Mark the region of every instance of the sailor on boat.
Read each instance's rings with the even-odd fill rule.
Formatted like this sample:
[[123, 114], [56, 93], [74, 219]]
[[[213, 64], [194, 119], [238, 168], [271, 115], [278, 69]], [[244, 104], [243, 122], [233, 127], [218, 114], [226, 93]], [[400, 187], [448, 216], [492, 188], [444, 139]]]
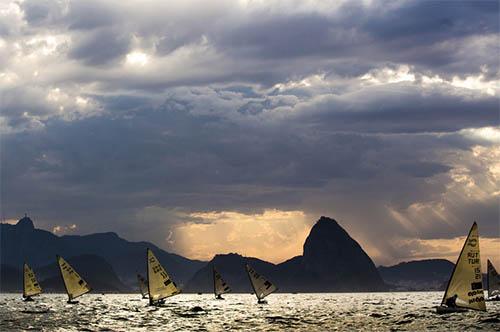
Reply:
[[75, 304], [79, 302], [74, 300], [92, 290], [85, 280], [83, 279], [69, 263], [61, 257], [57, 255], [56, 258], [68, 297], [67, 304]]
[[487, 311], [486, 309], [482, 280], [480, 252], [478, 228], [477, 223], [474, 222], [466, 239], [456, 263], [453, 271], [446, 288], [441, 305], [436, 308], [436, 312], [440, 314], [458, 312], [463, 312], [469, 310]]
[[490, 260], [487, 260], [487, 280], [486, 278], [487, 285], [487, 289], [488, 297], [485, 301], [500, 301], [500, 276], [498, 273]]
[[248, 276], [250, 280], [251, 285], [257, 298], [259, 304], [267, 304], [267, 302], [264, 298], [277, 290], [277, 287], [264, 277], [257, 272], [248, 264], [246, 264], [246, 268]]
[[24, 301], [28, 302], [30, 301], [34, 301], [32, 297], [41, 294], [42, 290], [37, 280], [34, 272], [27, 263], [24, 263], [23, 270], [23, 297]]
[[457, 308], [456, 301], [459, 295], [455, 294], [453, 296], [446, 299], [445, 304], [447, 307], [452, 308]]
[[213, 272], [214, 292], [215, 298], [219, 300], [223, 300], [222, 294], [223, 294], [227, 293], [231, 291], [231, 288], [229, 286], [223, 279], [219, 272], [213, 266]]
[[159, 305], [164, 303], [166, 298], [180, 293], [180, 291], [177, 287], [174, 281], [170, 278], [168, 274], [157, 258], [148, 247], [146, 256], [147, 258], [147, 281], [149, 301], [149, 305]]

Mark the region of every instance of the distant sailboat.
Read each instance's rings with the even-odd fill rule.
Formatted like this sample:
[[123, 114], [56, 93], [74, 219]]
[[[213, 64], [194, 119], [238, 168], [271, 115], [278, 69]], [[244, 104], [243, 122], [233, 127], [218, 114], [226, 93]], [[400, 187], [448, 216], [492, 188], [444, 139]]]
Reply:
[[147, 281], [144, 277], [139, 274], [137, 274], [138, 283], [139, 285], [139, 289], [143, 299], [147, 298], [148, 292], [148, 288]]
[[29, 264], [24, 263], [23, 272], [23, 297], [25, 301], [33, 301], [32, 296], [36, 296], [42, 292], [42, 289], [37, 280], [34, 271], [27, 265]]
[[261, 275], [256, 272], [253, 268], [246, 264], [246, 268], [252, 287], [257, 298], [259, 303], [266, 303], [264, 298], [277, 290], [277, 287]]
[[231, 289], [227, 283], [222, 279], [222, 277], [218, 271], [217, 272], [214, 266], [213, 268], [213, 272], [214, 290], [214, 294], [217, 300], [218, 299], [223, 299], [221, 295], [231, 291]]
[[490, 261], [491, 260], [487, 260], [487, 286], [488, 296], [487, 301], [500, 301], [500, 276], [493, 265]]
[[74, 299], [91, 291], [91, 289], [85, 280], [71, 267], [69, 263], [59, 256], [56, 256], [57, 260], [64, 283], [65, 287], [67, 293], [69, 298], [67, 302], [71, 304], [78, 303]]
[[461, 252], [456, 263], [452, 274], [447, 286], [441, 305], [436, 308], [437, 313], [446, 313], [466, 311], [468, 309], [486, 311], [482, 280], [481, 265], [479, 243], [478, 227], [475, 221], [469, 233]]
[[181, 293], [180, 292], [175, 283], [171, 280], [169, 276], [152, 251], [148, 247], [147, 252], [147, 274], [149, 301], [150, 305], [161, 304], [165, 298]]

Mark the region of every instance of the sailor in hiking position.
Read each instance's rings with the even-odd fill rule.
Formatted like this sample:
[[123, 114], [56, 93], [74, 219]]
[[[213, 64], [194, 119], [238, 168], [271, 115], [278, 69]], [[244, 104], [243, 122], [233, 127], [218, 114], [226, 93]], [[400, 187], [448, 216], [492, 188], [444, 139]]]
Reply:
[[445, 304], [447, 307], [452, 308], [457, 308], [456, 301], [459, 295], [455, 294], [453, 296], [446, 299]]

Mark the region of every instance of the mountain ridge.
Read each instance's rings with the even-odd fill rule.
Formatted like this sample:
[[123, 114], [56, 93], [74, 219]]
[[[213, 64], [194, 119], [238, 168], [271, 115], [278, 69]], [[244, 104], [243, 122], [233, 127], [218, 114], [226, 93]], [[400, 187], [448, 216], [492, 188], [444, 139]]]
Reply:
[[[22, 274], [22, 262], [27, 261], [36, 271], [45, 266], [55, 264], [54, 255], [59, 254], [70, 260], [83, 255], [95, 256], [94, 260], [103, 266], [109, 265], [111, 269], [106, 270], [112, 283], [121, 285], [117, 287], [110, 287], [112, 291], [124, 291], [136, 288], [136, 273], [146, 270], [145, 248], [151, 248], [172, 277], [182, 288], [184, 292], [212, 291], [212, 266], [216, 266], [235, 292], [252, 292], [243, 265], [248, 263], [278, 286], [279, 290], [283, 292], [374, 291], [385, 290], [429, 290], [440, 289], [450, 275], [454, 263], [444, 260], [429, 260], [402, 262], [392, 266], [380, 266], [376, 268], [371, 259], [358, 243], [340, 225], [336, 220], [322, 216], [312, 228], [303, 245], [303, 254], [288, 259], [278, 264], [271, 263], [254, 257], [246, 257], [237, 253], [217, 254], [208, 262], [191, 260], [180, 255], [169, 253], [146, 241], [133, 242], [122, 238], [115, 232], [104, 232], [85, 235], [70, 235], [58, 236], [48, 231], [36, 228], [32, 220], [25, 215], [16, 225], [0, 224], [1, 248], [0, 258], [2, 263], [0, 278], [14, 283]], [[81, 271], [83, 277], [88, 271]], [[104, 290], [107, 286], [98, 288]]]
[[163, 265], [168, 266], [169, 272], [174, 280], [181, 285], [187, 281], [205, 262], [190, 259], [164, 251], [155, 245], [146, 241], [134, 242], [122, 238], [113, 232], [96, 233], [87, 235], [70, 235], [58, 236], [48, 231], [35, 228], [31, 219], [25, 215], [16, 225], [6, 224], [0, 224], [0, 241], [1, 245], [0, 258], [2, 264], [20, 268], [25, 261], [29, 262], [33, 268], [41, 267], [53, 263], [55, 255], [60, 255], [66, 257], [71, 257], [89, 254], [100, 256], [111, 265], [122, 282], [130, 287], [136, 287], [136, 272], [146, 270], [146, 248], [150, 247]]
[[[357, 242], [333, 219], [322, 216], [312, 228], [305, 242], [303, 255], [296, 256], [277, 264], [269, 263], [254, 257], [247, 257], [234, 253], [223, 255], [216, 255], [206, 266], [196, 273], [186, 286], [185, 292], [206, 292], [211, 290], [212, 266], [216, 267], [226, 281], [235, 292], [250, 292], [251, 288], [244, 267], [246, 263], [250, 264], [254, 269], [276, 285], [281, 292], [315, 292], [350, 291], [381, 291], [387, 288], [370, 258]], [[348, 261], [354, 257], [354, 262]], [[352, 271], [351, 266], [357, 267]]]

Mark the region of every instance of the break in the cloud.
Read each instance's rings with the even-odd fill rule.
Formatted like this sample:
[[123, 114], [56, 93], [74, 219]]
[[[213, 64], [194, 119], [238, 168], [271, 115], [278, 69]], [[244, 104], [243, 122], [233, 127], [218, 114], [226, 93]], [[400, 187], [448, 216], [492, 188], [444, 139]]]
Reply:
[[236, 251], [276, 261], [299, 254], [306, 231], [321, 214], [335, 217], [368, 251], [378, 263], [388, 264], [403, 260], [434, 256], [453, 257], [455, 239], [465, 234], [473, 219], [478, 220], [488, 253], [499, 248], [499, 82], [499, 6], [497, 1], [363, 1], [359, 2], [287, 1], [20, 1], [0, 3], [1, 180], [3, 218], [14, 219], [28, 210], [39, 226], [62, 233], [115, 230], [127, 238], [150, 240], [169, 250], [192, 257], [207, 258], [218, 252]]

